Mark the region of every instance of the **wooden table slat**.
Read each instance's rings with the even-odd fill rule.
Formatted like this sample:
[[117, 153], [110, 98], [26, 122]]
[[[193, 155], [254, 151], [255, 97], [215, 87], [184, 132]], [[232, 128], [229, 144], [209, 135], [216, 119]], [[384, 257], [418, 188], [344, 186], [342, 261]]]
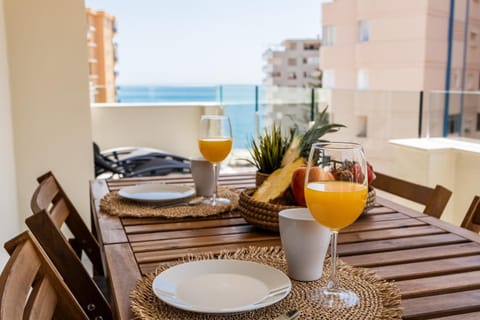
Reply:
[[[163, 250], [155, 255], [155, 260], [148, 262], [143, 262], [139, 264], [143, 274], [154, 271], [157, 266], [168, 262], [175, 261], [184, 256], [189, 255], [201, 254], [206, 253], [210, 253], [217, 254], [225, 250], [230, 251], [234, 251], [241, 248], [245, 248], [245, 244], [241, 243], [236, 243], [232, 244], [228, 244], [190, 248], [183, 249]], [[280, 244], [278, 239], [273, 240], [265, 240], [248, 243], [248, 246], [253, 246], [266, 247], [277, 246]]]
[[446, 294], [436, 295], [412, 299], [403, 299], [401, 304], [403, 308], [403, 319], [429, 319], [435, 317], [446, 316], [463, 313], [480, 311], [480, 290], [470, 290]]
[[372, 267], [370, 268], [383, 278], [389, 280], [394, 279], [397, 281], [407, 279], [416, 279], [420, 277], [428, 277], [446, 274], [476, 270], [480, 270], [480, 255], [475, 255], [473, 256], [457, 257], [418, 262], [406, 264], [404, 263], [397, 265], [391, 265], [380, 267]]
[[238, 225], [221, 227], [209, 228], [201, 228], [186, 230], [166, 231], [153, 233], [143, 234], [132, 234], [128, 236], [129, 240], [131, 243], [148, 241], [177, 239], [186, 238], [198, 237], [212, 235], [220, 235], [252, 232], [255, 227], [248, 224]]
[[123, 243], [119, 244], [111, 244], [103, 246], [108, 263], [108, 279], [110, 284], [112, 300], [115, 302], [117, 313], [117, 317], [121, 319], [131, 319], [131, 312], [129, 307], [130, 303], [129, 293], [134, 287], [136, 283], [141, 277], [141, 275], [135, 260], [128, 243]]
[[[115, 243], [120, 243], [128, 241], [123, 229], [123, 226], [121, 222], [117, 217], [104, 214], [95, 216], [97, 217], [96, 225], [101, 226], [101, 232], [97, 232], [101, 242], [104, 244]], [[108, 189], [104, 180], [94, 180], [90, 186], [90, 190], [91, 194], [95, 197], [94, 200], [95, 207], [96, 212], [100, 212], [100, 199], [108, 193]]]
[[394, 250], [418, 248], [432, 246], [467, 242], [466, 239], [457, 235], [448, 233], [446, 234], [437, 234], [425, 236], [408, 237], [393, 239], [360, 242], [356, 243], [348, 243], [339, 245], [338, 250], [340, 256], [347, 255], [354, 255], [378, 252], [392, 251]]
[[473, 271], [469, 272], [456, 273], [425, 278], [420, 278], [396, 281], [396, 284], [400, 289], [402, 293], [402, 298], [410, 298], [458, 291], [462, 291], [474, 289], [480, 289], [480, 271]]
[[474, 254], [480, 254], [480, 244], [469, 242], [464, 243], [444, 245], [415, 248], [416, 249], [409, 249], [358, 255], [347, 256], [341, 258], [347, 263], [355, 266], [366, 267], [383, 266], [402, 263], [409, 263], [419, 261], [436, 260], [436, 259], [466, 256]]
[[238, 233], [236, 234], [232, 234], [213, 236], [207, 236], [190, 239], [187, 238], [183, 239], [178, 239], [153, 241], [132, 243], [131, 246], [139, 262], [143, 262], [146, 257], [151, 256], [150, 251], [157, 251], [173, 249], [187, 248], [191, 248], [205, 246], [210, 246], [221, 243], [221, 244], [238, 243], [248, 243], [265, 240], [275, 240], [279, 238], [275, 236], [268, 237], [262, 234], [246, 233]]
[[175, 221], [169, 221], [168, 223], [158, 224], [139, 225], [131, 226], [126, 226], [125, 229], [128, 234], [153, 233], [170, 230], [183, 230], [205, 228], [218, 226], [219, 227], [226, 226], [245, 225], [246, 221], [242, 218], [232, 218], [234, 219], [208, 220], [200, 220], [196, 222], [190, 220], [173, 222]]

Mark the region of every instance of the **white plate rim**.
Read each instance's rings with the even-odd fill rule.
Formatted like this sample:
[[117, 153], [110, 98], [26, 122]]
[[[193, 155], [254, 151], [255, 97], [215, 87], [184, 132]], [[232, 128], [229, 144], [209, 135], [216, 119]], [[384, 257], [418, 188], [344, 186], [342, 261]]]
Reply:
[[[205, 260], [193, 261], [179, 264], [165, 270], [158, 274], [152, 282], [152, 291], [159, 299], [167, 304], [180, 309], [199, 313], [220, 314], [224, 314], [244, 312], [255, 310], [271, 305], [280, 301], [286, 297], [290, 293], [292, 286], [291, 280], [289, 278], [285, 273], [271, 266], [261, 263], [243, 260], [227, 259], [207, 259]], [[211, 309], [200, 306], [191, 305], [184, 303], [173, 295], [160, 289], [158, 284], [161, 280], [163, 275], [174, 272], [179, 268], [189, 267], [194, 268], [196, 264], [208, 264], [217, 263], [222, 264], [228, 267], [229, 264], [243, 264], [253, 269], [260, 268], [264, 270], [268, 270], [269, 276], [276, 276], [281, 285], [274, 288], [269, 288], [269, 292], [277, 292], [277, 288], [282, 288], [277, 293], [271, 296], [268, 293], [259, 303], [244, 305], [237, 308], [223, 309]], [[170, 287], [170, 291], [175, 285], [175, 283], [167, 283]], [[252, 272], [250, 276], [257, 276], [256, 272]], [[258, 280], [262, 281], [263, 279], [257, 277]]]
[[[122, 188], [117, 192], [119, 196], [126, 199], [144, 202], [172, 202], [172, 201], [185, 199], [195, 195], [195, 188], [183, 185], [177, 185], [161, 183], [146, 183], [144, 184], [139, 184], [134, 186], [130, 186]], [[156, 193], [158, 194], [164, 192], [178, 193], [178, 196], [170, 197], [155, 197], [154, 194]], [[148, 193], [152, 193], [151, 197], [140, 196], [136, 195], [140, 193], [146, 194]]]

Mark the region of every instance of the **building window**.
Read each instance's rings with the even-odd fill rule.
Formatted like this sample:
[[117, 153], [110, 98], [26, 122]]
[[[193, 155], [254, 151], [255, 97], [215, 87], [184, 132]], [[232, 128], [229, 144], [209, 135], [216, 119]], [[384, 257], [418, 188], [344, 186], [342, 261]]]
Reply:
[[448, 124], [449, 129], [449, 133], [451, 134], [459, 132], [460, 124], [460, 114], [451, 114], [453, 115], [449, 115]]
[[470, 31], [469, 34], [469, 39], [468, 39], [470, 47], [477, 47], [478, 41], [478, 32], [476, 31]]
[[477, 113], [476, 129], [476, 131], [480, 131], [480, 113]]
[[304, 57], [303, 59], [302, 57], [302, 62], [303, 64], [307, 64], [308, 63], [308, 59]]
[[289, 65], [287, 66], [295, 66], [297, 65], [297, 61], [296, 58], [288, 58], [287, 64]]
[[304, 78], [308, 78], [308, 74], [305, 70], [303, 73], [303, 76]]
[[334, 26], [325, 25], [324, 27], [323, 25], [322, 36], [323, 40], [322, 41], [322, 45], [325, 46], [331, 46], [335, 45], [336, 39], [336, 31]]
[[317, 65], [315, 66], [319, 65], [319, 57], [317, 56], [315, 57], [311, 57], [307, 58], [307, 64], [313, 65]]
[[305, 51], [318, 50], [319, 50], [319, 46], [320, 47], [319, 43], [304, 43], [303, 48]]
[[362, 20], [358, 22], [358, 40], [360, 43], [367, 42], [369, 41], [370, 35], [370, 25], [369, 21], [363, 20]]
[[276, 77], [281, 77], [281, 73], [279, 72], [273, 72], [272, 71], [271, 76], [275, 78]]
[[335, 71], [333, 70], [324, 70], [323, 73], [322, 78], [322, 82], [323, 88], [328, 89], [333, 89], [335, 85]]
[[290, 50], [296, 50], [297, 46], [298, 45], [294, 42], [290, 42], [288, 46]]
[[293, 80], [297, 79], [296, 73], [294, 72], [292, 72], [288, 74], [288, 78], [289, 80]]
[[363, 69], [357, 71], [357, 89], [360, 90], [367, 90], [368, 88], [368, 71]]

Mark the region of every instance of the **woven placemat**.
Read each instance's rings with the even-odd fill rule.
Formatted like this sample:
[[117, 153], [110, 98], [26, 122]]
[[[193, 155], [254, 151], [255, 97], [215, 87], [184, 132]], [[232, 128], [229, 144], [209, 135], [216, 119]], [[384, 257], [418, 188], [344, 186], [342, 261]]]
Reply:
[[326, 284], [330, 270], [330, 258], [326, 259], [322, 278], [316, 281], [306, 282], [292, 281], [292, 290], [286, 298], [275, 304], [258, 310], [243, 313], [224, 315], [201, 314], [181, 310], [165, 304], [156, 297], [151, 288], [152, 282], [155, 276], [169, 267], [183, 262], [214, 258], [246, 260], [263, 263], [274, 267], [286, 273], [286, 261], [281, 247], [250, 247], [233, 252], [224, 252], [217, 256], [211, 255], [189, 256], [182, 260], [168, 265], [159, 267], [156, 271], [147, 275], [140, 280], [130, 294], [131, 299], [131, 308], [137, 319], [148, 320], [161, 319], [190, 320], [235, 319], [258, 320], [273, 319], [277, 316], [289, 310], [295, 309], [300, 310], [302, 314], [299, 319], [343, 320], [360, 319], [365, 320], [376, 319], [401, 319], [400, 292], [396, 285], [381, 279], [374, 273], [368, 269], [351, 267], [338, 260], [338, 271], [337, 275], [341, 286], [353, 291], [360, 297], [360, 304], [354, 307], [337, 310], [325, 309], [309, 300], [307, 294], [311, 289], [323, 286]]
[[204, 204], [199, 204], [192, 206], [186, 205], [170, 206], [172, 207], [162, 208], [160, 204], [134, 201], [122, 198], [116, 191], [111, 192], [101, 199], [100, 208], [103, 212], [113, 215], [123, 217], [158, 217], [173, 218], [196, 217], [205, 217], [220, 214], [225, 212], [229, 212], [238, 206], [238, 193], [225, 187], [218, 187], [218, 196], [229, 199], [231, 203], [227, 205], [212, 206]]

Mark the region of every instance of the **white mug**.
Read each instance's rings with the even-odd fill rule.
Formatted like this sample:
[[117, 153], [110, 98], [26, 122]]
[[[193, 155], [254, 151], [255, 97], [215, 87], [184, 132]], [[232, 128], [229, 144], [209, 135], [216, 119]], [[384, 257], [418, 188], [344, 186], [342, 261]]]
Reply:
[[[201, 157], [190, 158], [190, 165], [192, 176], [194, 181], [196, 194], [199, 196], [209, 197], [213, 195], [215, 188], [215, 179], [213, 171], [213, 164], [207, 160]], [[217, 174], [218, 176], [220, 166], [217, 164]]]
[[295, 208], [283, 210], [279, 212], [279, 227], [282, 246], [286, 257], [289, 277], [295, 280], [304, 281], [311, 281], [320, 279], [322, 275], [325, 256], [330, 242], [330, 230], [316, 222], [307, 208]]

